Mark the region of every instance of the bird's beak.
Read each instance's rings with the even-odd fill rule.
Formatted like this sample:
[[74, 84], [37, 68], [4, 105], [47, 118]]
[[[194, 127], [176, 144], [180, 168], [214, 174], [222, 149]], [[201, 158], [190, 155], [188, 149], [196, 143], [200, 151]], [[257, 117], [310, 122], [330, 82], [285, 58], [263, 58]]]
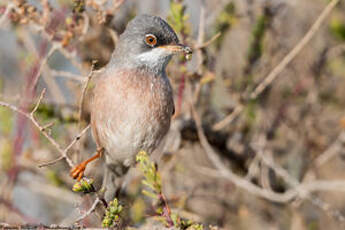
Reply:
[[181, 53], [183, 53], [187, 55], [192, 53], [193, 52], [191, 48], [182, 44], [175, 44], [171, 45], [166, 45], [159, 47], [164, 49], [168, 51], [169, 51], [174, 54]]

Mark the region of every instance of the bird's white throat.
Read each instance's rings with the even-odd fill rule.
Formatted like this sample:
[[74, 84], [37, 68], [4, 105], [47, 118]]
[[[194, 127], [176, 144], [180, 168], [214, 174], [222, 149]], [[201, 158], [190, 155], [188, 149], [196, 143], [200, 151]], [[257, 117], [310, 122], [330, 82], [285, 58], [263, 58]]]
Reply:
[[172, 53], [166, 49], [157, 47], [141, 54], [137, 55], [135, 58], [136, 63], [140, 65], [144, 65], [150, 69], [157, 71], [159, 71], [164, 70], [171, 59], [172, 57]]

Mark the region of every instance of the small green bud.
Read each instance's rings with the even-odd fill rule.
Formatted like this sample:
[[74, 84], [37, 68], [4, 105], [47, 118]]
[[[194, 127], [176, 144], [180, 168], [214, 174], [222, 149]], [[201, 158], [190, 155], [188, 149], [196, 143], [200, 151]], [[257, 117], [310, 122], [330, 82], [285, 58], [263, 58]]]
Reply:
[[78, 192], [89, 193], [94, 192], [95, 190], [92, 184], [93, 184], [94, 180], [92, 179], [84, 178], [77, 182], [73, 185], [72, 191], [73, 190], [74, 192]]

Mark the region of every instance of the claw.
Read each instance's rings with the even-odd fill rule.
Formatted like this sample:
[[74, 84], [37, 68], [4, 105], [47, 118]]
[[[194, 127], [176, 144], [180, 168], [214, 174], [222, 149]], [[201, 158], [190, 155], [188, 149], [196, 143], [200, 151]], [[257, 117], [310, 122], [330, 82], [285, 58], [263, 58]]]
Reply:
[[78, 179], [76, 180], [80, 181], [84, 174], [85, 168], [86, 170], [86, 166], [85, 162], [82, 162], [82, 163], [78, 165], [70, 171], [70, 174], [73, 179]]
[[76, 180], [80, 181], [84, 175], [84, 172], [88, 163], [100, 157], [101, 157], [104, 152], [104, 148], [99, 148], [96, 153], [95, 155], [88, 159], [84, 161], [75, 167], [70, 171], [70, 176], [74, 179], [78, 179]]

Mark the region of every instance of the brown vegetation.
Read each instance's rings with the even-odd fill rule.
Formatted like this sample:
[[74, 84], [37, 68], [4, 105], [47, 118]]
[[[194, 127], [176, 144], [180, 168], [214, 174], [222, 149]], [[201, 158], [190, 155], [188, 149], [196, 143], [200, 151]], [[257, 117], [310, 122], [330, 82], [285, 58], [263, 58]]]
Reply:
[[[110, 226], [146, 229], [160, 229], [167, 227], [191, 229], [345, 229], [345, 165], [344, 161], [345, 95], [345, 5], [340, 0], [246, 1], [242, 0], [188, 1], [178, 0], [160, 1], [88, 0], [3, 0], [0, 6], [0, 227], [21, 227], [60, 228], [66, 226], [72, 228]], [[126, 179], [126, 187], [118, 199], [107, 205], [102, 198], [100, 188], [103, 170], [102, 161], [96, 162], [85, 172], [88, 178], [77, 184], [68, 176], [70, 168], [93, 153], [96, 148], [91, 138], [88, 123], [88, 90], [94, 86], [92, 79], [107, 63], [121, 33], [130, 19], [138, 13], [150, 13], [165, 16], [177, 32], [182, 41], [195, 49], [191, 62], [182, 57], [174, 59], [167, 69], [174, 88], [176, 113], [169, 133], [164, 143], [153, 157], [158, 167], [145, 158], [138, 158], [141, 171], [133, 168]], [[140, 184], [143, 173], [146, 182]], [[153, 8], [149, 12], [143, 4]], [[85, 191], [82, 195], [73, 191]]]

